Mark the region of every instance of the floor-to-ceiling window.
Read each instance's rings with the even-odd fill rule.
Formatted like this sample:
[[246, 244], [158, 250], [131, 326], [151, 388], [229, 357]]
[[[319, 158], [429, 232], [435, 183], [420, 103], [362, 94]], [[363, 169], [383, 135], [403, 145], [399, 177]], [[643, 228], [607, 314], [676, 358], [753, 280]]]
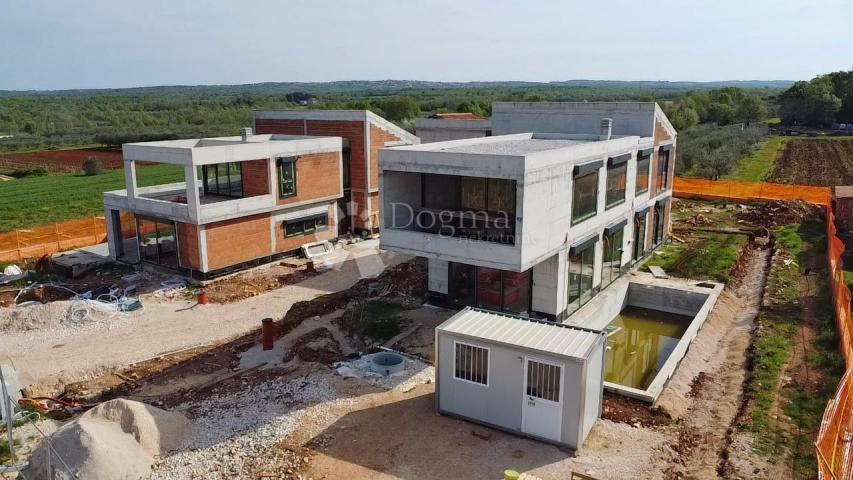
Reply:
[[472, 305], [485, 309], [515, 313], [529, 313], [531, 306], [531, 275], [529, 270], [524, 272], [514, 272], [450, 262], [449, 267], [449, 296], [452, 303], [458, 307]]
[[621, 273], [621, 263], [623, 248], [624, 222], [622, 225], [605, 230], [603, 238], [603, 259], [601, 267], [601, 284], [602, 288], [608, 285], [618, 278]]
[[634, 217], [634, 240], [633, 257], [634, 261], [641, 259], [645, 254], [645, 249], [646, 227], [648, 210], [644, 210], [644, 211], [636, 213]]
[[171, 267], [179, 267], [178, 263], [176, 234], [174, 222], [163, 220], [159, 220], [141, 217], [137, 217], [138, 221], [137, 226], [137, 233], [139, 237], [139, 241], [141, 259], [148, 262]]
[[569, 253], [568, 266], [568, 299], [567, 314], [573, 313], [592, 298], [593, 294], [593, 285], [595, 254], [595, 248], [598, 239], [596, 237], [571, 248]]
[[659, 192], [668, 189], [669, 152], [670, 146], [663, 146], [659, 149], [656, 174], [656, 191]]
[[665, 203], [658, 202], [654, 208], [654, 245], [660, 244], [664, 239], [664, 225]]
[[607, 170], [605, 203], [607, 209], [625, 202], [627, 174], [627, 163], [632, 154], [626, 154], [615, 157], [608, 158]]
[[237, 162], [230, 162], [228, 163], [204, 165], [202, 167], [203, 189], [204, 195], [211, 195], [233, 197], [238, 198], [243, 197], [241, 163]]
[[580, 166], [576, 166], [573, 176], [572, 209], [572, 224], [576, 224], [595, 216], [597, 212], [598, 196], [598, 172], [603, 162], [600, 161]]

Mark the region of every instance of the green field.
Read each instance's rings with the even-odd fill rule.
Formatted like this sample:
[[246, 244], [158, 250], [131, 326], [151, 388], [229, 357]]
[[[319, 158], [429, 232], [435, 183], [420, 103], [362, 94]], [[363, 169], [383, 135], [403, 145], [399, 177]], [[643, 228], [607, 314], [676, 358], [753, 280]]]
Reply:
[[763, 182], [767, 176], [772, 170], [779, 152], [783, 149], [788, 137], [772, 136], [756, 151], [741, 160], [731, 173], [723, 177], [723, 179], [745, 182]]
[[[0, 182], [0, 232], [103, 214], [102, 192], [125, 189], [123, 170], [112, 170], [96, 176], [70, 175], [58, 175], [29, 177]], [[183, 181], [183, 167], [175, 165], [155, 165], [137, 167], [137, 179], [139, 186], [148, 186]]]

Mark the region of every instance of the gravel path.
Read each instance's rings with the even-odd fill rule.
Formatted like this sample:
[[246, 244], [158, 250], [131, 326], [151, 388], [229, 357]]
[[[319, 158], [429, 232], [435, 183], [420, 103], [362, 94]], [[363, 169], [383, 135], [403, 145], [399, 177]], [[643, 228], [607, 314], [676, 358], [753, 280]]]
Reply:
[[346, 247], [346, 260], [334, 265], [333, 269], [295, 284], [238, 302], [222, 305], [198, 305], [185, 301], [162, 302], [150, 297], [143, 297], [144, 310], [128, 319], [107, 323], [98, 328], [88, 328], [77, 331], [65, 327], [42, 331], [0, 335], [0, 351], [3, 359], [11, 359], [18, 371], [22, 384], [38, 383], [49, 384], [76, 381], [96, 374], [106, 369], [126, 365], [180, 349], [228, 340], [244, 334], [260, 326], [260, 320], [265, 317], [281, 318], [293, 303], [348, 288], [362, 278], [377, 276], [386, 268], [408, 260], [408, 256], [378, 250], [378, 241], [372, 240]]

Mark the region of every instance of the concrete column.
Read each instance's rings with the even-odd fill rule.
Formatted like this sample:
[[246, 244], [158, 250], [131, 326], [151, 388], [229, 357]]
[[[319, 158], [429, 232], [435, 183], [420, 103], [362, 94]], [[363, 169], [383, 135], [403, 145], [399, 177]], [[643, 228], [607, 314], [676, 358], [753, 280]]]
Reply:
[[135, 160], [124, 160], [124, 170], [126, 187], [128, 203], [130, 207], [135, 207], [135, 201], [137, 194], [137, 182], [135, 166]]
[[198, 223], [200, 216], [200, 207], [199, 184], [196, 166], [189, 165], [184, 167], [185, 171], [185, 175], [186, 193], [189, 217], [193, 222]]
[[428, 258], [428, 289], [434, 292], [444, 294], [448, 294], [448, 270], [449, 266], [447, 261], [433, 258]]
[[117, 258], [118, 251], [117, 250], [117, 242], [121, 242], [123, 238], [116, 238], [115, 226], [113, 220], [113, 210], [108, 208], [104, 208], [105, 227], [106, 229], [109, 257], [114, 260]]

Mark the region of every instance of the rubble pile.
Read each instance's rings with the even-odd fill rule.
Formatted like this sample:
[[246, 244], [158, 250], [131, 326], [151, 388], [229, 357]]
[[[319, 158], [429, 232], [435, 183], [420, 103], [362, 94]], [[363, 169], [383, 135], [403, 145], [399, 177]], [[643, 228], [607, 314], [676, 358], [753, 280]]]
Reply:
[[761, 202], [745, 206], [735, 216], [740, 223], [745, 223], [751, 226], [762, 226], [770, 228], [821, 218], [823, 213], [821, 208], [801, 201], [772, 201], [770, 202]]
[[161, 459], [156, 462], [149, 478], [153, 480], [203, 479], [255, 479], [267, 473], [272, 478], [298, 478], [298, 465], [304, 461], [304, 456], [296, 452], [274, 448], [301, 424], [321, 425], [335, 406], [350, 404], [354, 400], [347, 398], [338, 398], [332, 386], [319, 375], [308, 375], [294, 380], [280, 378], [228, 395], [218, 396], [179, 406], [178, 410], [185, 411], [188, 416], [195, 418], [198, 431], [196, 439], [177, 452]]

